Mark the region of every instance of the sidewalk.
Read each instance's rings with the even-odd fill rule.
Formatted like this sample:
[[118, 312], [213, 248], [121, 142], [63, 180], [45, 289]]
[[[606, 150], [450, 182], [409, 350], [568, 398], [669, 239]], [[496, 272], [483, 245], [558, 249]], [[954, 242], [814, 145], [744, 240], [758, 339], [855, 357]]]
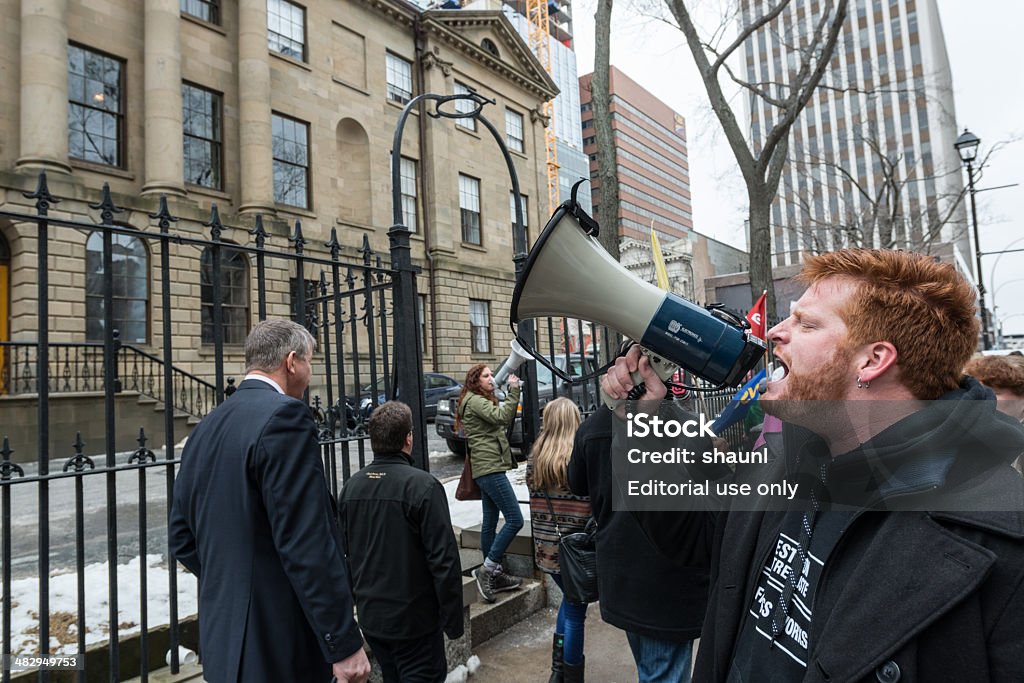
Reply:
[[[468, 679], [469, 683], [522, 683], [545, 682], [550, 674], [552, 638], [557, 610], [548, 608], [539, 611], [476, 648], [473, 653], [481, 659], [481, 667]], [[637, 680], [636, 670], [624, 632], [603, 622], [598, 604], [591, 604], [587, 614], [585, 644], [586, 666], [586, 680], [604, 683], [631, 683]]]

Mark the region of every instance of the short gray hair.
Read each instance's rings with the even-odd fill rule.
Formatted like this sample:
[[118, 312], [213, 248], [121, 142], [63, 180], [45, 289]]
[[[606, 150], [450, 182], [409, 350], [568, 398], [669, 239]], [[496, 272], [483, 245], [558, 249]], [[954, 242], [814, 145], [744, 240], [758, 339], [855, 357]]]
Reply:
[[294, 351], [299, 358], [306, 359], [310, 357], [316, 346], [316, 340], [307, 329], [295, 322], [282, 318], [269, 318], [255, 325], [246, 339], [245, 354], [246, 372], [255, 371], [270, 373], [277, 369], [288, 355]]

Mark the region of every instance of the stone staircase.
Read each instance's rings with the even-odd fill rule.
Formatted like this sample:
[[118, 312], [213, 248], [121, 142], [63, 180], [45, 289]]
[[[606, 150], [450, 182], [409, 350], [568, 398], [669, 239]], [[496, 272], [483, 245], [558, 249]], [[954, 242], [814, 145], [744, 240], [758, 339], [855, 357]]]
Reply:
[[[500, 593], [492, 605], [482, 601], [471, 572], [482, 564], [483, 558], [479, 549], [480, 537], [479, 526], [466, 529], [454, 529], [459, 543], [463, 577], [463, 600], [466, 629], [462, 637], [454, 641], [446, 640], [446, 655], [451, 669], [464, 664], [480, 645], [548, 605], [547, 590], [543, 576], [536, 573], [533, 562], [533, 547], [530, 523], [527, 519], [523, 528], [509, 546], [505, 561], [507, 571], [525, 580], [519, 590]], [[148, 679], [153, 683], [178, 683], [186, 681], [203, 681], [201, 666], [182, 666], [179, 674], [171, 675], [169, 667], [151, 672]], [[379, 683], [382, 679], [375, 665], [370, 679], [371, 683]], [[133, 678], [126, 683], [141, 683], [141, 678]]]

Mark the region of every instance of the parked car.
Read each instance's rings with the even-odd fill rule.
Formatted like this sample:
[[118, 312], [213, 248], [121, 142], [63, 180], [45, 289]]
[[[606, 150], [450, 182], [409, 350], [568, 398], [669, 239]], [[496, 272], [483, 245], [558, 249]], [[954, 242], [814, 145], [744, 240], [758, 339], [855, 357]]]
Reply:
[[[546, 403], [556, 397], [564, 396], [571, 397], [580, 407], [586, 415], [595, 410], [600, 399], [594, 382], [588, 382], [582, 385], [572, 385], [556, 377], [543, 365], [536, 363], [538, 394], [538, 405], [541, 412]], [[435, 424], [436, 433], [445, 439], [450, 451], [460, 456], [465, 456], [465, 437], [454, 429], [460, 386], [458, 390], [448, 391], [438, 403]], [[571, 353], [569, 363], [563, 353], [552, 358], [552, 364], [571, 377], [578, 377], [594, 372], [598, 367], [595, 356], [591, 355], [581, 357]], [[513, 449], [520, 449], [523, 443], [523, 431], [521, 419], [522, 405], [521, 400], [515, 421], [509, 434], [509, 442]], [[525, 454], [520, 453], [516, 456], [521, 460], [525, 460]], [[499, 392], [499, 399], [504, 400], [504, 394]]]
[[[457, 393], [461, 388], [461, 383], [449, 376], [438, 373], [424, 373], [423, 378], [424, 395], [423, 400], [424, 411], [427, 419], [435, 418], [439, 399], [453, 390]], [[359, 408], [363, 418], [367, 419], [374, 408], [387, 400], [384, 391], [384, 379], [378, 379], [376, 385], [370, 384], [364, 385], [361, 389], [358, 402]], [[402, 396], [398, 396], [399, 401]]]

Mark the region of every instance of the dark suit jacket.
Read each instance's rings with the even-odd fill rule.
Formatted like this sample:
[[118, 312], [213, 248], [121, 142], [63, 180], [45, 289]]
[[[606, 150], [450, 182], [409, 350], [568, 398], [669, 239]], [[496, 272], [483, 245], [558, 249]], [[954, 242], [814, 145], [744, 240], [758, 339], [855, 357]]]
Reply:
[[205, 678], [212, 683], [249, 681], [329, 683], [331, 662], [343, 660], [364, 644], [353, 618], [353, 607], [332, 504], [326, 484], [313, 421], [305, 403], [276, 392], [271, 386], [258, 380], [243, 380], [236, 393], [202, 420], [188, 440], [175, 484], [170, 523], [171, 550], [182, 564], [199, 577], [200, 638]]

